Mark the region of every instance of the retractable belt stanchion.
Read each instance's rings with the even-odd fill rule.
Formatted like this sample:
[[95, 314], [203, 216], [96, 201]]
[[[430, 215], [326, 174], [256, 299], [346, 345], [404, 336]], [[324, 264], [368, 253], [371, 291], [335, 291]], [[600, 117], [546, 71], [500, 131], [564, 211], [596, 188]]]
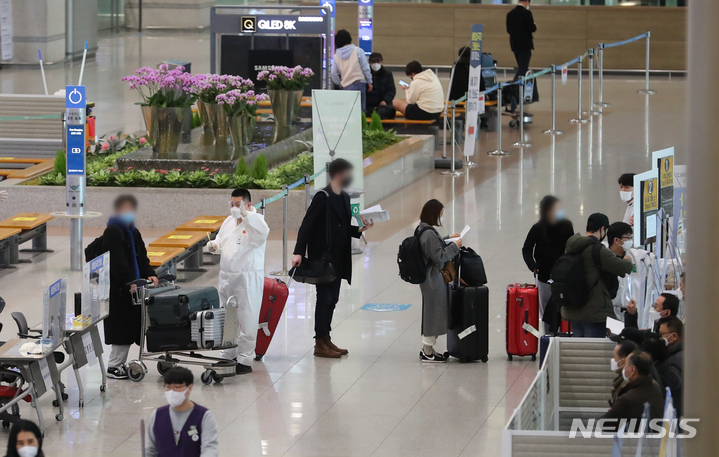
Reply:
[[602, 113], [594, 109], [594, 60], [595, 50], [590, 47], [588, 56], [590, 61], [590, 70], [589, 75], [590, 79], [589, 84], [590, 98], [589, 109], [582, 114], [584, 114], [592, 116], [597, 115]]
[[305, 174], [304, 179], [305, 204], [305, 209], [309, 208], [310, 202], [310, 185], [311, 181], [310, 176], [309, 174]]
[[563, 131], [557, 129], [556, 126], [556, 66], [552, 64], [551, 68], [552, 80], [552, 101], [551, 105], [552, 111], [552, 128], [542, 132], [546, 134], [559, 135], [563, 134]]
[[[522, 76], [519, 81], [520, 105], [520, 141], [513, 143], [513, 146], [518, 148], [531, 147], [531, 143], [525, 142], [524, 127], [524, 93], [525, 87], [524, 76]], [[497, 149], [501, 149], [501, 146]]]
[[[288, 197], [289, 193], [287, 185], [283, 185], [281, 194], [284, 202], [283, 223], [282, 256], [282, 269], [279, 271], [271, 272], [270, 275], [275, 276], [288, 276], [287, 261], [288, 230]], [[304, 178], [300, 181], [298, 183], [304, 182]]]
[[[601, 89], [603, 68], [603, 58], [604, 50], [611, 48], [625, 45], [642, 39], [646, 39], [645, 64], [645, 88], [637, 92], [644, 94], [653, 94], [657, 92], [650, 89], [649, 84], [650, 60], [650, 46], [651, 32], [647, 31], [646, 33], [619, 42], [604, 44], [606, 43], [600, 43], [598, 49], [601, 53], [600, 62], [601, 67], [600, 74], [600, 103], [603, 103], [602, 88]], [[603, 105], [608, 107], [608, 104]]]
[[637, 91], [640, 93], [649, 95], [654, 94], [657, 92], [649, 88], [649, 83], [650, 61], [650, 40], [651, 32], [647, 30], [646, 35], [646, 72], [645, 79], [646, 81], [645, 85], [645, 89]]
[[570, 122], [575, 123], [588, 123], [589, 119], [583, 118], [582, 103], [583, 93], [582, 89], [583, 65], [583, 60], [588, 54], [587, 52], [583, 55], [578, 57], [578, 112], [577, 117], [570, 120]]
[[498, 113], [497, 126], [497, 149], [492, 151], [487, 152], [488, 155], [495, 156], [505, 156], [510, 155], [510, 153], [501, 149], [502, 143], [502, 122], [501, 118], [502, 102], [502, 84], [500, 84], [498, 88], [498, 98], [497, 109]]
[[599, 57], [599, 101], [594, 105], [601, 107], [608, 107], [612, 104], [604, 102], [603, 95], [603, 83], [604, 61], [604, 43], [599, 43], [597, 49]]
[[451, 104], [452, 121], [451, 130], [451, 136], [452, 146], [451, 150], [452, 154], [452, 159], [451, 170], [441, 172], [442, 175], [460, 176], [464, 174], [464, 172], [457, 171], [455, 168], [455, 152], [456, 140], [455, 123], [456, 105], [456, 101], [452, 99]]

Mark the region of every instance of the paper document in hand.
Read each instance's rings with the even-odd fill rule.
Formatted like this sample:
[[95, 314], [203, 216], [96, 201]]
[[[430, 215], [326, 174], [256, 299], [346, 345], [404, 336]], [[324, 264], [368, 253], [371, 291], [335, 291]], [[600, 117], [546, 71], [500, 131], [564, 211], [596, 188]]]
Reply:
[[355, 216], [361, 228], [364, 224], [362, 220], [363, 219], [369, 223], [373, 224], [378, 222], [382, 222], [390, 220], [389, 214], [386, 210], [382, 210], [381, 205], [376, 205], [359, 212], [359, 216]]
[[624, 329], [625, 325], [624, 323], [618, 320], [614, 319], [610, 317], [607, 317], [606, 322], [606, 326], [610, 331], [612, 333], [617, 335], [621, 334], [622, 330]]
[[455, 242], [458, 240], [463, 238], [470, 229], [471, 228], [467, 225], [466, 224], [459, 236], [460, 237], [450, 238], [446, 239], [447, 243]]

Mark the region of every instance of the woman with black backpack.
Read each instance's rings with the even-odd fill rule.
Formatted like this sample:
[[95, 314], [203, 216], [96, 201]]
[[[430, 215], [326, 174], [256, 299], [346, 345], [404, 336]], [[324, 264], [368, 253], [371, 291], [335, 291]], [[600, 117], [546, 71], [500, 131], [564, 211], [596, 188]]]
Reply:
[[[421, 362], [446, 362], [444, 355], [433, 350], [438, 336], [446, 334], [448, 326], [449, 294], [449, 285], [445, 282], [442, 269], [446, 263], [456, 257], [462, 245], [461, 239], [448, 243], [440, 236], [435, 227], [442, 226], [443, 204], [436, 199], [432, 199], [425, 204], [420, 215], [420, 223], [415, 232], [427, 263], [427, 271], [425, 280], [419, 284], [422, 295], [422, 341], [423, 347], [419, 355]], [[450, 238], [458, 238], [461, 234], [455, 233]]]

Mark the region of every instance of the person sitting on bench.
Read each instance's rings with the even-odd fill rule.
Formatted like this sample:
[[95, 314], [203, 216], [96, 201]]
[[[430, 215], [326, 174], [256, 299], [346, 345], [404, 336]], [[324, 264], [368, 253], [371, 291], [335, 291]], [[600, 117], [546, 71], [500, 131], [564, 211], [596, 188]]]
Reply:
[[429, 69], [424, 70], [418, 61], [412, 61], [406, 65], [405, 72], [412, 80], [409, 86], [401, 86], [405, 89], [406, 95], [406, 100], [401, 100], [395, 99], [393, 102], [394, 107], [404, 115], [407, 120], [437, 120], [440, 116], [444, 108], [444, 93], [440, 82], [435, 74]]

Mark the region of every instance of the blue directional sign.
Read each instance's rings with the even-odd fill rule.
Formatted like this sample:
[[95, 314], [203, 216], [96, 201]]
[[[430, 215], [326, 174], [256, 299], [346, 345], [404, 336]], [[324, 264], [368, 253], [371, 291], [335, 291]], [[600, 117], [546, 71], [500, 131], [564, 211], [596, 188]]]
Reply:
[[73, 125], [67, 125], [67, 175], [81, 175], [85, 174], [85, 162], [84, 158], [85, 144], [85, 126]]
[[374, 0], [358, 0], [358, 24], [359, 46], [365, 53], [368, 57], [372, 53], [373, 33], [373, 4]]
[[403, 304], [381, 303], [366, 303], [361, 309], [363, 310], [379, 312], [384, 312], [403, 311], [408, 309], [412, 304]]
[[[336, 4], [335, 0], [320, 0], [319, 3], [321, 7], [325, 7], [329, 9], [330, 11], [331, 17], [334, 18], [335, 16]], [[321, 15], [322, 14], [326, 14], [324, 10], [320, 10]]]
[[85, 86], [66, 86], [66, 108], [86, 108], [86, 90]]

